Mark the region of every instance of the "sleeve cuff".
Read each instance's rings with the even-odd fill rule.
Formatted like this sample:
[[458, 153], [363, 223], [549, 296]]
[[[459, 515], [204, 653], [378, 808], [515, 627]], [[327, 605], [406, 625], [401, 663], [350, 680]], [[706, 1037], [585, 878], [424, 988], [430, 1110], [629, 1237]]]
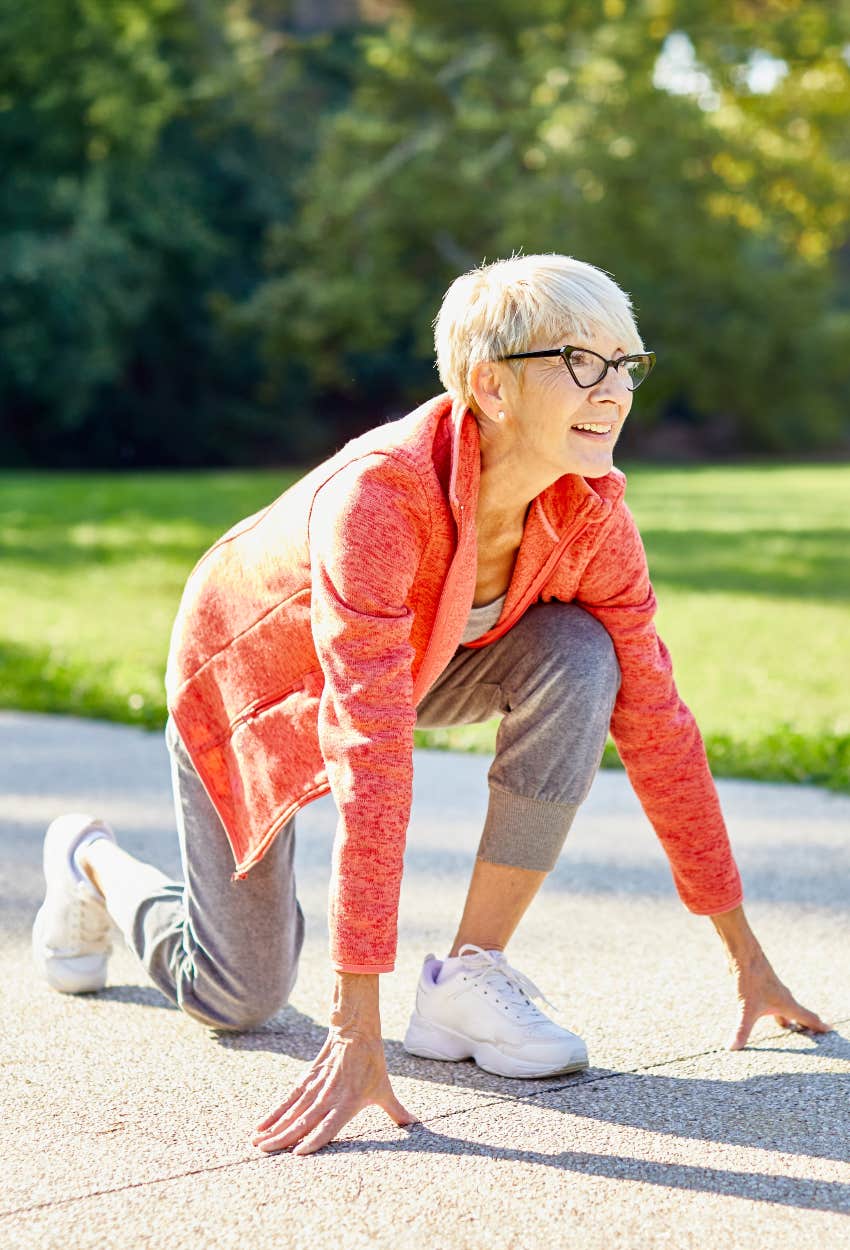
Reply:
[[730, 912], [743, 904], [744, 898], [742, 893], [735, 901], [724, 903], [718, 906], [714, 906], [708, 909], [702, 908], [698, 910], [694, 908], [688, 908], [691, 914], [701, 916], [712, 916], [724, 914]]
[[394, 971], [395, 963], [373, 964], [357, 964], [332, 961], [333, 971], [366, 975], [390, 973]]

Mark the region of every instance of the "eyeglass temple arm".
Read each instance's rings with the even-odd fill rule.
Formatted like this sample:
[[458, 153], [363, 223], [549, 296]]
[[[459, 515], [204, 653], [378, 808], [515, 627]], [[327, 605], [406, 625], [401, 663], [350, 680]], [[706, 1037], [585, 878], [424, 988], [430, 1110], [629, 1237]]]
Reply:
[[[498, 359], [502, 360], [560, 356], [566, 351], [589, 351], [589, 349], [570, 347], [566, 347], [559, 349], [550, 349], [511, 354]], [[655, 352], [644, 352], [624, 356], [606, 362], [609, 366], [618, 367], [622, 362], [638, 359], [649, 359], [651, 367], [655, 362]], [[596, 355], [599, 353], [590, 353]]]
[[517, 353], [498, 358], [501, 360], [505, 360], [542, 357], [561, 356], [564, 349], [549, 349], [530, 352]]

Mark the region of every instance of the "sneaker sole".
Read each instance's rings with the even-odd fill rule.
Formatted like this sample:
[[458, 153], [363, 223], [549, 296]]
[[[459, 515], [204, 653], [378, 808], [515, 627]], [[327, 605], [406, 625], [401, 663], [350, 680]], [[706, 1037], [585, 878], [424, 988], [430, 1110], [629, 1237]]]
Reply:
[[522, 1060], [504, 1053], [490, 1043], [484, 1042], [471, 1043], [467, 1037], [444, 1027], [424, 1022], [414, 1016], [410, 1023], [403, 1042], [404, 1049], [413, 1055], [440, 1061], [456, 1062], [471, 1058], [479, 1067], [490, 1073], [508, 1078], [531, 1079], [583, 1071], [589, 1067], [587, 1057], [564, 1064], [547, 1065], [537, 1061]]

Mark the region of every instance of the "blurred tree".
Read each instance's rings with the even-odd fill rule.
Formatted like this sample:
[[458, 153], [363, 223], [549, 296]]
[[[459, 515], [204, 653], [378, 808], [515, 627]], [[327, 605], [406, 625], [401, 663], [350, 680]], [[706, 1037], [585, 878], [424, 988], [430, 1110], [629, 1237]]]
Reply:
[[850, 394], [844, 361], [850, 348], [850, 52], [850, 6], [819, 0], [533, 0], [318, 0], [31, 0], [0, 0], [0, 149], [5, 177], [0, 206], [0, 458], [7, 463], [99, 464], [232, 463], [314, 458], [353, 431], [438, 389], [429, 328], [447, 284], [465, 267], [519, 250], [564, 250], [606, 267], [635, 295], [643, 334], [662, 359], [631, 424], [632, 449], [665, 447], [671, 417], [696, 432], [703, 445], [784, 451], [847, 444]]
[[636, 295], [642, 329], [664, 361], [640, 405], [642, 427], [671, 414], [721, 435], [726, 446], [780, 450], [833, 445], [848, 436], [848, 382], [840, 363], [850, 349], [850, 317], [834, 282], [835, 259], [847, 240], [850, 197], [849, 7], [789, 0], [585, 2], [412, 0], [380, 29], [365, 34], [351, 106], [330, 118], [299, 190], [298, 215], [269, 231], [269, 276], [241, 312], [264, 340], [272, 385], [285, 386], [294, 360], [308, 360], [314, 400], [352, 413], [355, 424], [391, 405], [407, 405], [435, 387], [429, 326], [446, 285], [464, 267], [517, 250], [565, 250], [607, 268]]
[[245, 0], [124, 0], [41, 0], [29, 7], [0, 0], [0, 143], [5, 177], [0, 219], [0, 455], [6, 462], [72, 464], [241, 462], [273, 454], [306, 455], [322, 441], [310, 422], [283, 422], [275, 405], [263, 403], [260, 359], [254, 338], [233, 341], [218, 312], [229, 300], [246, 298], [260, 278], [263, 239], [268, 220], [288, 220], [291, 176], [311, 157], [318, 117], [348, 92], [352, 36], [294, 38], [279, 3], [267, 22], [255, 21]]

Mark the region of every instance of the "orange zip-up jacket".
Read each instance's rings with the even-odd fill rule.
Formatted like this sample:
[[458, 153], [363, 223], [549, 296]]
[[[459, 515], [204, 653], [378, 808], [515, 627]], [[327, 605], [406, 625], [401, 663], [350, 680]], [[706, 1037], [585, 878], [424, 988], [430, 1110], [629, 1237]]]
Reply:
[[[415, 710], [457, 650], [474, 596], [477, 568], [476, 508], [480, 475], [480, 439], [474, 415], [443, 394], [408, 415], [356, 437], [261, 511], [234, 526], [202, 557], [188, 579], [173, 631], [166, 680], [169, 712], [228, 834], [239, 878], [260, 860], [284, 824], [304, 805], [330, 790], [339, 809], [329, 907], [332, 960], [337, 971], [376, 973], [393, 970], [403, 855], [411, 807]], [[615, 470], [598, 480], [566, 474], [539, 495], [530, 507], [501, 618], [487, 634], [466, 646], [483, 647], [503, 636], [536, 600], [578, 602], [604, 625], [613, 640], [622, 675], [610, 729], [635, 790], [666, 851], [681, 900], [695, 914], [714, 914], [732, 909], [741, 902], [741, 886], [698, 727], [676, 691], [668, 652], [654, 629], [655, 602], [640, 536], [623, 499], [626, 478]]]

